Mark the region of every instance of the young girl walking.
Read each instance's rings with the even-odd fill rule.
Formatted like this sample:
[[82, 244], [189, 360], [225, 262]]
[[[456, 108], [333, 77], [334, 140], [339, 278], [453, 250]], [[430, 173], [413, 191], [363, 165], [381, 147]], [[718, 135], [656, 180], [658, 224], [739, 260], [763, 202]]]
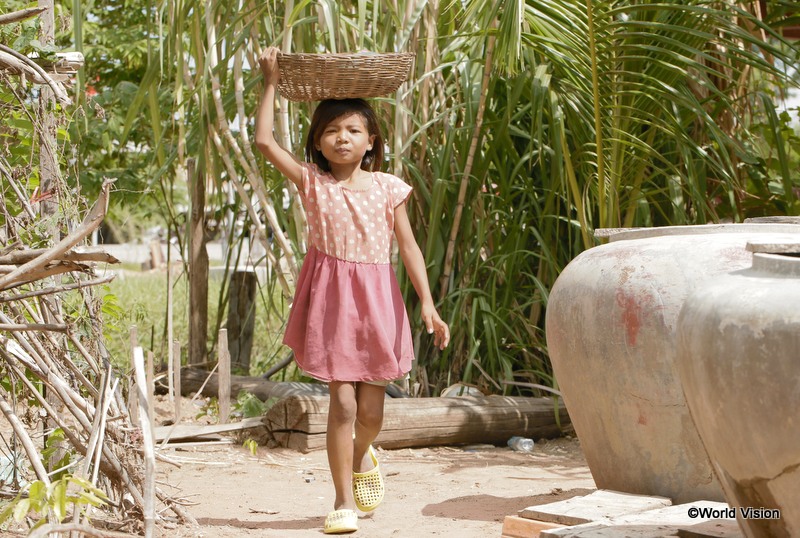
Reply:
[[390, 260], [392, 238], [396, 238], [403, 263], [421, 302], [421, 317], [436, 346], [443, 350], [450, 341], [449, 328], [436, 311], [429, 286], [424, 259], [414, 237], [405, 204], [413, 189], [395, 176], [380, 172], [384, 145], [374, 110], [363, 99], [325, 100], [318, 105], [312, 119], [305, 146], [306, 163], [278, 145], [273, 137], [275, 95], [280, 73], [277, 61], [278, 48], [270, 47], [258, 58], [265, 84], [256, 122], [256, 146], [280, 172], [297, 186], [307, 215], [309, 247], [298, 280], [283, 342], [293, 349], [298, 366], [307, 374], [329, 384], [330, 398], [326, 443], [328, 459], [335, 489], [334, 505], [323, 526], [326, 534], [352, 532], [358, 529], [357, 509], [367, 512], [376, 509], [384, 497], [384, 483], [372, 443], [382, 428], [385, 388], [391, 381], [406, 377], [414, 358], [412, 338], [406, 309]]

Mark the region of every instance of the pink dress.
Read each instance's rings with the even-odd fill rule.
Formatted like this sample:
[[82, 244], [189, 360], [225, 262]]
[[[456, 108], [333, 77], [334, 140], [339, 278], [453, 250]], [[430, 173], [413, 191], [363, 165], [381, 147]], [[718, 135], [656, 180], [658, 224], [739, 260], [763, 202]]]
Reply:
[[293, 349], [298, 366], [310, 376], [322, 381], [383, 381], [401, 378], [410, 371], [414, 355], [408, 316], [390, 259], [394, 228], [394, 209], [409, 198], [412, 188], [394, 175], [373, 172], [369, 189], [357, 190], [341, 186], [333, 176], [320, 170], [316, 165], [304, 163], [300, 196], [307, 214], [310, 246], [301, 269], [283, 343]]

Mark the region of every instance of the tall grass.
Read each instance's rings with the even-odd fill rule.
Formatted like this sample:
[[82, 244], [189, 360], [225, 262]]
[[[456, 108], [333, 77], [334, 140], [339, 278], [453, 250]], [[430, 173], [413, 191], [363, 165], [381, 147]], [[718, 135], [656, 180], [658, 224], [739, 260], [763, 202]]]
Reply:
[[[131, 328], [135, 326], [139, 345], [154, 352], [157, 361], [166, 364], [167, 351], [167, 271], [140, 271], [124, 269], [118, 271], [118, 276], [98, 293], [103, 302], [106, 344], [114, 364], [124, 370], [129, 367], [131, 352]], [[251, 358], [251, 372], [255, 375], [268, 369], [281, 354], [282, 321], [285, 317], [285, 310], [268, 316], [266, 311], [268, 302], [263, 295], [268, 288], [262, 287], [255, 303], [256, 320]], [[188, 280], [182, 273], [173, 282], [173, 338], [181, 343], [183, 363], [187, 362], [188, 340], [189, 300]], [[225, 327], [227, 312], [224, 306], [220, 313], [218, 297], [224, 290], [222, 277], [212, 277], [209, 281], [209, 333], [207, 337], [207, 346], [212, 352], [217, 344], [218, 327]], [[292, 368], [282, 374], [290, 378], [297, 375]]]

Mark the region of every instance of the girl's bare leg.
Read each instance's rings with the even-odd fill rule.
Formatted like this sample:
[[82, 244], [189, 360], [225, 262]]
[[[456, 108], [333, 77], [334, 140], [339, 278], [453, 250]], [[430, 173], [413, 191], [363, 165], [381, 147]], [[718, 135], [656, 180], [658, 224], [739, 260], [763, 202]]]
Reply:
[[353, 450], [353, 425], [356, 418], [357, 403], [355, 385], [350, 382], [334, 382], [329, 382], [330, 402], [326, 439], [327, 452], [329, 464], [335, 489], [335, 496], [334, 509], [356, 509], [352, 488]]
[[386, 387], [360, 382], [356, 386], [355, 396], [357, 403], [357, 408], [355, 424], [355, 438], [352, 442], [352, 471], [359, 472], [365, 472], [373, 469], [374, 465], [368, 453], [368, 448], [378, 435], [382, 427], [383, 419], [385, 392]]

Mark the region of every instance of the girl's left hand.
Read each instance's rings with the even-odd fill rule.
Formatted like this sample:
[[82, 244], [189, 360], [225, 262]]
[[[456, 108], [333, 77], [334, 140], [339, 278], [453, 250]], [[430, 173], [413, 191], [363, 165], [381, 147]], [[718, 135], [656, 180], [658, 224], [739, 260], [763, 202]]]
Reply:
[[429, 334], [434, 334], [434, 343], [441, 351], [447, 346], [450, 340], [450, 333], [448, 325], [441, 319], [438, 313], [433, 305], [423, 305], [421, 309], [421, 316]]

